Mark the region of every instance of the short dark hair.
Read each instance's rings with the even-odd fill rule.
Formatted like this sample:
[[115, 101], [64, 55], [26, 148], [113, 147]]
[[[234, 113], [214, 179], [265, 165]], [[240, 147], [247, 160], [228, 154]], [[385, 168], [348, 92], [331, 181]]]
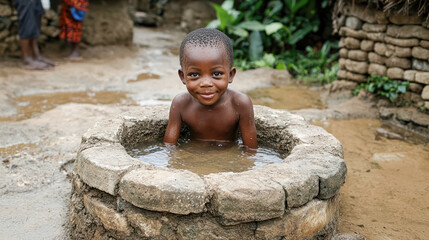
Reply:
[[184, 39], [181, 44], [180, 49], [180, 65], [182, 65], [184, 52], [185, 47], [189, 45], [193, 46], [204, 47], [208, 46], [213, 47], [223, 46], [226, 50], [228, 59], [230, 63], [231, 68], [233, 64], [233, 49], [232, 44], [230, 39], [227, 35], [220, 31], [215, 29], [207, 28], [200, 28], [189, 33]]

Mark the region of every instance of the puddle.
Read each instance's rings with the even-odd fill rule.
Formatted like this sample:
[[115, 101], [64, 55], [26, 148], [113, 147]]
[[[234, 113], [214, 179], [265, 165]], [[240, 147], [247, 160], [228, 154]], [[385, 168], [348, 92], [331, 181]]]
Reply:
[[177, 147], [168, 147], [161, 143], [154, 143], [140, 146], [136, 148], [127, 151], [131, 156], [155, 165], [169, 167], [179, 169], [185, 169], [201, 175], [223, 172], [240, 172], [256, 168], [265, 165], [282, 161], [281, 155], [274, 150], [263, 146], [258, 147], [257, 153], [250, 153], [238, 144], [234, 143], [230, 143], [226, 146], [218, 143], [213, 143], [193, 141], [180, 141]]
[[31, 95], [27, 95], [12, 99], [12, 103], [17, 106], [17, 114], [6, 117], [0, 117], [0, 121], [17, 121], [31, 118], [37, 114], [50, 110], [60, 105], [73, 102], [74, 103], [99, 104], [115, 104], [117, 103], [125, 105], [134, 105], [135, 103], [133, 100], [127, 97], [127, 93], [123, 92], [109, 91], [87, 91], [85, 92], [61, 92]]
[[320, 91], [313, 91], [304, 86], [292, 85], [282, 85], [268, 88], [258, 89], [250, 91], [246, 93], [251, 99], [254, 105], [263, 105], [268, 106], [272, 108], [279, 109], [295, 110], [311, 108], [317, 109], [321, 109], [326, 108], [322, 101], [320, 96], [322, 92]]
[[144, 72], [146, 73], [142, 73], [138, 75], [137, 75], [136, 79], [131, 79], [126, 82], [129, 83], [130, 83], [142, 81], [152, 79], [159, 79], [160, 77], [160, 75], [154, 74], [152, 73], [148, 73]]
[[[340, 210], [340, 219], [339, 232], [358, 232], [368, 239], [425, 239], [429, 233], [427, 229], [429, 222], [429, 205], [427, 199], [429, 199], [429, 140], [419, 135], [376, 119], [362, 119], [332, 120], [315, 121], [311, 124], [321, 126], [334, 135], [343, 144], [345, 160], [348, 168], [348, 172], [345, 185], [341, 189], [342, 202]], [[398, 135], [402, 139], [396, 139]]]
[[[24, 152], [28, 151], [37, 147], [37, 143], [21, 143], [23, 144], [18, 144], [6, 147], [0, 147], [0, 158], [6, 158], [21, 153], [19, 152]], [[2, 163], [6, 163], [8, 162], [4, 162]]]
[[175, 56], [179, 56], [180, 54], [180, 48], [171, 48], [170, 47], [169, 52]]

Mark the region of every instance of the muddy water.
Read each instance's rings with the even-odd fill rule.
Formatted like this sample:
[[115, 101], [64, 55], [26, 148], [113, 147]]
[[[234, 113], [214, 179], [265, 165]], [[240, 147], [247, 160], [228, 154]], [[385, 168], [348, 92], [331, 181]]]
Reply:
[[127, 97], [127, 93], [123, 92], [107, 91], [88, 91], [84, 92], [59, 92], [42, 94], [26, 95], [15, 98], [10, 101], [17, 106], [17, 114], [6, 117], [0, 117], [0, 121], [17, 121], [31, 118], [38, 114], [52, 109], [60, 105], [73, 102], [74, 103], [101, 104], [112, 104], [133, 105], [135, 104], [133, 100]]
[[358, 232], [369, 239], [426, 239], [429, 234], [429, 151], [428, 140], [418, 135], [407, 132], [399, 135], [405, 136], [402, 140], [398, 139], [388, 139], [385, 134], [379, 134], [386, 131], [400, 134], [402, 130], [394, 126], [375, 119], [353, 119], [351, 120], [331, 120], [314, 122], [313, 124], [321, 126], [338, 138], [343, 143], [345, 160], [348, 168], [348, 173], [345, 185], [341, 188], [342, 200], [340, 212], [340, 223], [339, 228], [340, 232]]
[[320, 96], [321, 92], [320, 91], [310, 90], [307, 86], [291, 85], [284, 85], [268, 88], [257, 89], [246, 93], [252, 100], [253, 104], [258, 105], [263, 105], [268, 106], [272, 108], [279, 109], [295, 110], [308, 108], [321, 109], [325, 108], [325, 105], [323, 104]]
[[184, 169], [189, 170], [200, 175], [223, 172], [240, 172], [256, 168], [265, 165], [282, 161], [282, 156], [274, 150], [268, 147], [260, 146], [256, 152], [248, 152], [238, 143], [219, 143], [192, 141], [181, 141], [176, 148], [172, 146], [168, 147], [163, 144], [156, 143], [143, 145], [133, 149], [129, 149], [128, 153], [132, 156], [146, 162], [159, 166], [164, 166], [179, 169]]
[[[6, 147], [0, 147], [0, 158], [4, 158], [5, 160], [8, 156], [12, 156], [21, 152], [27, 151], [31, 149], [35, 149], [37, 146], [37, 144], [35, 143], [20, 143], [22, 144], [18, 144]], [[8, 161], [3, 161], [3, 164], [8, 163]]]
[[157, 74], [144, 72], [145, 73], [141, 73], [137, 75], [136, 79], [131, 79], [127, 81], [129, 83], [142, 81], [152, 79], [159, 79], [160, 77], [161, 76]]

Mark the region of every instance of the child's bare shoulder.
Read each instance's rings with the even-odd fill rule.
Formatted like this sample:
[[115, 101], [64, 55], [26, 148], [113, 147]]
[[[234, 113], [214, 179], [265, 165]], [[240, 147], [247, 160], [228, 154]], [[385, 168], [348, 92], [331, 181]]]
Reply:
[[248, 114], [249, 112], [253, 112], [253, 105], [251, 100], [246, 94], [236, 91], [232, 90], [228, 90], [232, 92], [232, 102], [233, 106], [237, 112], [241, 115], [242, 114]]
[[241, 106], [247, 106], [251, 107], [252, 105], [252, 103], [250, 99], [246, 94], [236, 91], [232, 90], [227, 90], [231, 92], [232, 97], [232, 101], [234, 105]]
[[176, 106], [182, 106], [188, 104], [192, 97], [189, 93], [185, 92], [184, 92], [175, 96], [172, 101], [172, 104]]

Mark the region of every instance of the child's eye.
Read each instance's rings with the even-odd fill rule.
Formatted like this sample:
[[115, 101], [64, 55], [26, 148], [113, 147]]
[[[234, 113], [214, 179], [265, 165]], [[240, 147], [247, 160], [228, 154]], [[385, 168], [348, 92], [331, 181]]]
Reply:
[[198, 73], [189, 73], [188, 76], [192, 78], [196, 78], [200, 76], [199, 75]]
[[214, 72], [213, 75], [215, 77], [220, 77], [224, 74], [221, 72]]

